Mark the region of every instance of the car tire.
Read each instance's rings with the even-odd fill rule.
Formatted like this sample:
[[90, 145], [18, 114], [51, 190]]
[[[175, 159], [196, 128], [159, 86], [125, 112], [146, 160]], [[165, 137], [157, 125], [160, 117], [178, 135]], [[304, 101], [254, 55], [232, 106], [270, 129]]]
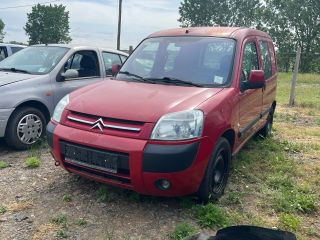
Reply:
[[11, 116], [8, 123], [6, 130], [5, 139], [9, 146], [18, 150], [24, 150], [29, 149], [33, 145], [41, 138], [43, 137], [45, 133], [46, 119], [42, 112], [36, 108], [30, 107], [23, 107], [15, 110]]
[[220, 198], [223, 194], [228, 181], [230, 171], [231, 157], [231, 147], [227, 139], [222, 137], [218, 141], [215, 147], [211, 156], [204, 176], [201, 184], [197, 193], [198, 198], [201, 202], [206, 203], [210, 200], [216, 200]]
[[274, 108], [272, 108], [269, 113], [268, 118], [267, 116], [267, 121], [264, 126], [260, 131], [259, 129], [258, 135], [264, 137], [262, 138], [266, 138], [271, 135], [273, 122], [274, 110]]

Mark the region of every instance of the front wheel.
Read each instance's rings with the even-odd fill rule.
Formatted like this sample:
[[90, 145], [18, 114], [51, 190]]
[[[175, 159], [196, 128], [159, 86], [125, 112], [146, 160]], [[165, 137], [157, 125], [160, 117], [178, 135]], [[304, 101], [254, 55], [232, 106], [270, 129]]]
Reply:
[[44, 134], [45, 127], [46, 121], [44, 116], [42, 112], [36, 108], [30, 107], [24, 107], [22, 108], [18, 108], [13, 114], [10, 118], [6, 130], [5, 139], [9, 146], [19, 150], [25, 150], [29, 148], [39, 140]]
[[201, 184], [197, 193], [199, 200], [206, 203], [210, 200], [216, 200], [221, 197], [224, 192], [228, 179], [230, 170], [231, 158], [231, 148], [228, 140], [224, 138], [220, 138], [217, 143], [212, 154], [210, 159], [204, 176]]

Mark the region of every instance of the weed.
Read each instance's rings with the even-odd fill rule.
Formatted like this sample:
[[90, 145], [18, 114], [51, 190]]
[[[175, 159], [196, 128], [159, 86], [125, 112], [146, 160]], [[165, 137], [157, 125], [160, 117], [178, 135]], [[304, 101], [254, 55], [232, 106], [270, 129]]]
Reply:
[[63, 197], [63, 201], [67, 202], [71, 202], [72, 200], [71, 196], [69, 194], [65, 194]]
[[28, 157], [25, 161], [26, 167], [31, 168], [35, 168], [39, 167], [41, 162], [40, 161], [38, 157]]
[[3, 169], [9, 167], [9, 164], [3, 161], [0, 161], [0, 169]]
[[300, 219], [295, 216], [291, 214], [285, 213], [281, 213], [279, 217], [280, 227], [286, 230], [295, 232], [298, 230], [300, 223]]
[[212, 203], [210, 203], [206, 205], [198, 205], [194, 206], [191, 210], [194, 216], [201, 227], [207, 227], [211, 228], [220, 227], [224, 227], [228, 225], [229, 221], [224, 211], [223, 210]]
[[57, 231], [55, 236], [58, 238], [64, 239], [69, 237], [66, 230], [65, 229], [61, 229]]
[[82, 226], [86, 226], [87, 225], [87, 221], [83, 218], [78, 218], [80, 219], [77, 219], [75, 223], [77, 224], [75, 225]]
[[170, 234], [170, 239], [175, 240], [181, 240], [185, 239], [185, 238], [195, 234], [197, 231], [197, 229], [192, 225], [186, 222], [181, 222], [183, 223], [180, 223], [176, 226], [174, 231]]
[[240, 192], [229, 192], [226, 196], [224, 202], [225, 204], [230, 205], [235, 204], [233, 205], [237, 204], [241, 204], [242, 202], [241, 203], [241, 198], [243, 194]]
[[66, 214], [60, 213], [59, 214], [52, 218], [51, 221], [53, 223], [57, 225], [65, 225], [67, 222], [67, 218]]
[[131, 192], [128, 196], [129, 200], [130, 200], [134, 202], [139, 202], [140, 200], [140, 195], [139, 194], [135, 192]]
[[110, 196], [109, 196], [107, 188], [104, 186], [100, 186], [100, 187], [97, 192], [98, 197], [98, 201], [101, 202], [108, 202], [110, 200]]
[[0, 214], [4, 214], [7, 210], [7, 208], [5, 206], [1, 205], [0, 206]]
[[315, 120], [316, 124], [320, 126], [320, 118], [318, 118]]

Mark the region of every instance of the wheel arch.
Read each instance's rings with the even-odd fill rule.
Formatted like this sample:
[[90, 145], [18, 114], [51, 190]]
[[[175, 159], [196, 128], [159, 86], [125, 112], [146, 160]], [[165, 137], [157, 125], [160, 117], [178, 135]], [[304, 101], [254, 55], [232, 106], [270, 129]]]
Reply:
[[226, 138], [228, 141], [230, 145], [231, 149], [232, 153], [233, 152], [235, 143], [235, 138], [236, 134], [234, 130], [231, 128], [226, 130], [222, 133], [221, 137]]
[[40, 101], [36, 100], [29, 100], [24, 102], [23, 102], [16, 106], [15, 111], [24, 107], [33, 107], [41, 111], [44, 115], [46, 119], [46, 122], [49, 122], [50, 118], [50, 113], [48, 108], [45, 104]]

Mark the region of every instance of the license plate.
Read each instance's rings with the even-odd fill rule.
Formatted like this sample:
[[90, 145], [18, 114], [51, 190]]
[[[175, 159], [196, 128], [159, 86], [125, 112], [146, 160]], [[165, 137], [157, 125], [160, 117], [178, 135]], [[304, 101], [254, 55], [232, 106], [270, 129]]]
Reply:
[[94, 150], [76, 146], [68, 144], [63, 144], [64, 149], [62, 150], [64, 154], [65, 158], [65, 161], [67, 161], [71, 163], [77, 164], [88, 167], [114, 173], [117, 173], [117, 169], [118, 155], [116, 154], [110, 153], [106, 153], [102, 151]]

